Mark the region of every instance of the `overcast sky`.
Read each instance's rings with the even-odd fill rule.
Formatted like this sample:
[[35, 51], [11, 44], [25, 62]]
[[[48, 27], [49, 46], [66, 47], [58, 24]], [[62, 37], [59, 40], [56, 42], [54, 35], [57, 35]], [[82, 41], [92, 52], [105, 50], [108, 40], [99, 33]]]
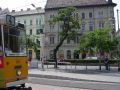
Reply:
[[[26, 8], [32, 8], [32, 9], [34, 8], [30, 5], [33, 3], [36, 7], [43, 7], [43, 9], [45, 5], [47, 0], [0, 0], [0, 7], [3, 8], [9, 8], [10, 10], [14, 10], [12, 9], [17, 10], [18, 10], [18, 11], [22, 9], [26, 10]], [[115, 8], [115, 17], [117, 17], [116, 12], [117, 14], [116, 10], [119, 9], [119, 14], [120, 12], [120, 2], [119, 4], [120, 0], [113, 0], [114, 3], [117, 3], [117, 6]]]

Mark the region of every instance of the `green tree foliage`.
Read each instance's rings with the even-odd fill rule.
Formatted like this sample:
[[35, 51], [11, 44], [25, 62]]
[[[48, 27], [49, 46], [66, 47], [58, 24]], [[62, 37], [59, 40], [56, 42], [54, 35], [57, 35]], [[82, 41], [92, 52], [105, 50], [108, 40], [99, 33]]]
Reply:
[[106, 52], [110, 53], [115, 50], [117, 49], [117, 42], [118, 44], [117, 39], [115, 36], [115, 33], [113, 33], [111, 28], [105, 27], [107, 28], [98, 29], [94, 31], [90, 32], [88, 32], [84, 34], [83, 35], [81, 38], [80, 43], [80, 47], [79, 48], [81, 52], [87, 51], [86, 52], [92, 51], [101, 53], [102, 52]]
[[38, 44], [34, 41], [37, 41], [34, 39], [39, 38], [37, 36], [27, 35], [26, 36], [27, 49], [31, 48], [32, 49], [36, 52], [37, 52], [37, 48], [41, 47], [38, 45], [40, 44]]
[[56, 58], [57, 52], [62, 45], [64, 41], [67, 37], [73, 37], [77, 34], [76, 33], [75, 29], [79, 29], [80, 27], [79, 21], [78, 18], [74, 17], [74, 15], [73, 15], [75, 12], [76, 8], [72, 7], [68, 7], [66, 8], [61, 9], [58, 11], [58, 15], [54, 17], [53, 18], [53, 19], [49, 21], [50, 25], [53, 25], [57, 23], [61, 23], [62, 25], [62, 29], [59, 34], [60, 34], [61, 39], [57, 46], [55, 47], [54, 52], [54, 59], [56, 63], [55, 66], [56, 69], [57, 67], [57, 56]]

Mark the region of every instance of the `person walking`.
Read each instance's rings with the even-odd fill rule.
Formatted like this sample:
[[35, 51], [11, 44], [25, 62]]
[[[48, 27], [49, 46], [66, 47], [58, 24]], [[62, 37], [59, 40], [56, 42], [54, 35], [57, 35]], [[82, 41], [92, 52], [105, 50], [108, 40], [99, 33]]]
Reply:
[[109, 70], [109, 59], [107, 55], [106, 54], [104, 61], [105, 65], [105, 69], [108, 70]]
[[41, 63], [42, 69], [44, 72], [44, 58], [41, 58]]

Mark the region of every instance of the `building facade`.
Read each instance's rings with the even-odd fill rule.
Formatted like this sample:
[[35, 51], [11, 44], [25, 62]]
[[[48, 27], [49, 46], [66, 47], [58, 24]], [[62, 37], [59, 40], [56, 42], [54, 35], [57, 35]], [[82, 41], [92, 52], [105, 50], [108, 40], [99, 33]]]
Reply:
[[39, 59], [42, 58], [44, 53], [43, 52], [44, 36], [43, 32], [45, 23], [44, 18], [44, 9], [39, 8], [32, 10], [29, 8], [26, 10], [21, 9], [21, 11], [17, 11], [13, 10], [12, 11], [10, 14], [14, 16], [15, 16], [17, 22], [20, 22], [24, 24], [25, 25], [26, 33], [26, 34], [31, 36], [34, 40], [34, 42], [35, 42], [41, 47], [38, 47], [36, 52], [34, 52], [34, 51], [31, 47], [30, 49], [29, 47], [28, 54], [30, 57]]
[[[58, 33], [60, 32], [61, 28], [61, 27], [60, 23], [51, 26], [48, 21], [53, 18], [53, 17], [57, 15], [58, 10], [65, 7], [73, 6], [77, 8], [76, 12], [74, 14], [81, 22], [81, 29], [77, 31], [82, 34], [83, 33], [88, 31], [92, 31], [98, 28], [102, 28], [106, 25], [110, 23], [115, 30], [115, 24], [114, 11], [114, 7], [117, 5], [111, 1], [113, 0], [107, 0], [109, 1], [103, 0], [47, 0], [47, 3], [45, 9], [45, 38], [46, 36], [45, 43], [45, 49], [44, 47], [45, 55], [46, 55], [48, 59], [53, 59], [53, 51], [55, 47], [59, 42], [60, 41], [60, 37]], [[63, 45], [62, 46], [59, 50], [57, 55], [58, 58], [71, 59], [79, 59], [81, 57], [79, 53], [76, 53], [76, 51], [79, 45], [80, 37], [82, 35], [79, 35], [74, 38], [76, 39], [67, 39], [65, 40]]]

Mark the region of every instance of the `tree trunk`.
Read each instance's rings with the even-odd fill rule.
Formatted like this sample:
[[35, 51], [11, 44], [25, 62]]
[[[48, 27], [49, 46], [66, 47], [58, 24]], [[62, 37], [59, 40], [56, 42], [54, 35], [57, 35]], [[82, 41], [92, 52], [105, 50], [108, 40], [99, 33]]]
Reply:
[[66, 39], [68, 35], [67, 32], [59, 43], [54, 50], [54, 55], [53, 53], [55, 64], [54, 68], [58, 68], [57, 64], [58, 66], [57, 56], [57, 52], [62, 45], [65, 39]]

